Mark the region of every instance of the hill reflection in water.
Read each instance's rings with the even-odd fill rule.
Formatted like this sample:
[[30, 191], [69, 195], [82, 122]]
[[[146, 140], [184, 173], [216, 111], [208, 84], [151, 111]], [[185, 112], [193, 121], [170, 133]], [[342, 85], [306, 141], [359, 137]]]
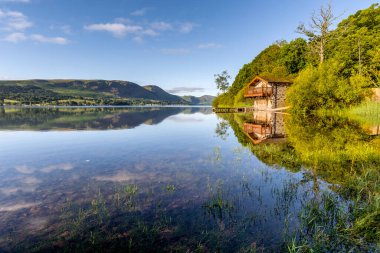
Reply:
[[41, 108], [14, 108], [0, 107], [0, 129], [3, 130], [96, 130], [119, 129], [127, 129], [136, 127], [142, 124], [153, 125], [161, 123], [165, 119], [171, 116], [181, 113], [193, 113], [212, 114], [211, 108], [207, 107], [93, 107]]

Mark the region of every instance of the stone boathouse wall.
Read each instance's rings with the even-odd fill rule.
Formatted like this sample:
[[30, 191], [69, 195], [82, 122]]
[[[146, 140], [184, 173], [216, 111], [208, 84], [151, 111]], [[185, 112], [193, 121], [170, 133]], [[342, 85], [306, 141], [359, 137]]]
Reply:
[[256, 110], [268, 110], [285, 107], [286, 105], [286, 91], [289, 86], [288, 84], [280, 83], [270, 83], [271, 86], [273, 86], [273, 95], [270, 97], [258, 98], [254, 98], [254, 100], [253, 105]]

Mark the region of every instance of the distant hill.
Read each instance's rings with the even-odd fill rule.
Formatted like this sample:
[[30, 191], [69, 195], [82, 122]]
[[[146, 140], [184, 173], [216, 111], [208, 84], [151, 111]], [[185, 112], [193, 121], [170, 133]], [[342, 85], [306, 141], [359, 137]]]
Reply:
[[211, 105], [213, 101], [213, 100], [217, 97], [209, 95], [205, 95], [200, 97], [190, 96], [182, 96], [182, 100], [183, 99], [192, 105]]
[[169, 93], [157, 86], [149, 85], [143, 87], [135, 83], [127, 81], [105, 80], [35, 80], [5, 81], [0, 81], [0, 104], [32, 104], [65, 105], [95, 105], [99, 104], [114, 105], [146, 104], [148, 103], [171, 104], [194, 104], [178, 96]]
[[174, 95], [171, 94], [165, 91], [159, 87], [154, 85], [146, 85], [148, 86], [143, 86], [143, 88], [154, 94], [155, 94], [156, 97], [160, 98], [160, 100], [168, 101], [172, 102], [183, 103], [184, 101], [181, 97]]

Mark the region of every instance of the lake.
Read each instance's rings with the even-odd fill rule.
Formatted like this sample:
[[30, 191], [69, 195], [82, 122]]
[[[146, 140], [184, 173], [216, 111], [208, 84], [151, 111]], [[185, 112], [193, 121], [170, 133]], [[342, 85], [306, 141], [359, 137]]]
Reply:
[[[0, 252], [9, 252], [182, 252], [283, 252], [294, 238], [309, 238], [310, 234], [304, 226], [305, 211], [318, 199], [317, 207], [324, 205], [324, 196], [329, 196], [340, 207], [338, 215], [350, 213], [351, 200], [338, 192], [336, 187], [351, 179], [346, 177], [353, 159], [350, 155], [356, 155], [354, 161], [370, 161], [378, 168], [378, 160], [372, 157], [378, 154], [376, 126], [369, 126], [350, 119], [331, 117], [319, 124], [314, 119], [309, 122], [300, 122], [286, 114], [262, 113], [215, 115], [209, 107], [91, 107], [87, 108], [0, 108]], [[366, 145], [368, 154], [357, 155], [351, 146]], [[338, 219], [327, 221], [334, 228]], [[327, 165], [333, 163], [335, 169], [331, 170]]]

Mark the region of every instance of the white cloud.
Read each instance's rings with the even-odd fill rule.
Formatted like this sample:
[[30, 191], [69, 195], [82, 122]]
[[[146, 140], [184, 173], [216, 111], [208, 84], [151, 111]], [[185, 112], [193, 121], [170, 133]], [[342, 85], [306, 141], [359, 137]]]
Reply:
[[141, 8], [143, 9], [139, 9], [134, 11], [130, 13], [132, 16], [144, 16], [148, 10], [148, 8]]
[[187, 33], [191, 32], [194, 28], [198, 26], [197, 24], [189, 22], [185, 22], [185, 23], [180, 24], [179, 31], [182, 33]]
[[30, 36], [30, 39], [37, 42], [44, 43], [49, 43], [54, 44], [65, 45], [69, 43], [69, 40], [63, 37], [47, 37], [43, 35], [38, 34], [34, 34]]
[[185, 48], [168, 48], [167, 49], [163, 49], [160, 51], [164, 54], [169, 55], [186, 55], [190, 53], [190, 50]]
[[[135, 22], [130, 19], [119, 17], [112, 22], [104, 23], [95, 23], [83, 26], [84, 29], [89, 31], [106, 32], [111, 34], [115, 37], [120, 38], [130, 35], [133, 40], [137, 42], [143, 42], [145, 36], [158, 36], [163, 33], [167, 31], [176, 31], [182, 33], [189, 33], [196, 27], [200, 25], [194, 23], [188, 22], [182, 23], [175, 25], [175, 28], [173, 24], [166, 22], [162, 21], [158, 21], [150, 23], [144, 22], [145, 23]], [[184, 54], [185, 50], [181, 50], [182, 53], [178, 52], [180, 54]], [[168, 54], [172, 54], [170, 51]], [[163, 50], [166, 52], [168, 50]]]
[[127, 18], [119, 17], [120, 18], [116, 18], [115, 21], [117, 23], [130, 24], [134, 22], [132, 20]]
[[71, 35], [73, 34], [72, 29], [70, 25], [52, 25], [49, 27], [51, 31], [52, 30], [60, 31], [67, 35]]
[[0, 2], [4, 2], [17, 3], [29, 3], [32, 1], [28, 0], [0, 0]]
[[151, 36], [158, 36], [159, 34], [159, 33], [151, 29], [149, 29], [142, 31], [143, 36], [144, 35]]
[[12, 33], [8, 35], [3, 39], [6, 41], [10, 42], [15, 43], [26, 40], [27, 38], [24, 33]]
[[200, 49], [215, 49], [223, 47], [219, 44], [215, 43], [205, 43], [203, 44], [199, 44], [198, 47]]
[[[42, 35], [38, 34], [34, 34], [30, 36], [25, 33], [24, 31], [29, 28], [33, 26], [33, 24], [26, 15], [21, 12], [15, 11], [5, 11], [0, 8], [0, 31], [5, 31], [9, 34], [2, 38], [3, 42], [4, 41], [15, 43], [22, 41], [30, 40], [42, 43], [50, 43], [64, 45], [69, 43], [69, 40], [63, 37], [49, 37]], [[71, 32], [70, 26], [61, 26], [60, 30], [67, 34]], [[1, 1], [5, 0], [0, 0]]]
[[62, 33], [64, 33], [68, 35], [72, 34], [71, 26], [67, 25], [64, 25], [59, 28], [64, 32]]
[[143, 43], [144, 41], [143, 37], [141, 36], [136, 36], [132, 39], [136, 42], [139, 43]]
[[33, 25], [23, 13], [15, 11], [4, 11], [0, 9], [0, 26], [3, 30], [12, 31], [21, 31], [26, 29], [32, 26]]
[[136, 33], [142, 30], [142, 26], [132, 25], [127, 25], [120, 23], [100, 23], [98, 24], [93, 24], [85, 26], [84, 29], [91, 31], [103, 31], [108, 32], [115, 36], [116, 37], [123, 37], [127, 35], [127, 34], [131, 34]]
[[204, 90], [204, 88], [200, 87], [176, 87], [166, 90], [167, 92], [175, 94], [182, 93], [186, 93], [203, 92]]
[[166, 22], [155, 22], [151, 24], [151, 28], [155, 30], [161, 31], [165, 31], [170, 30], [172, 29], [172, 25]]

